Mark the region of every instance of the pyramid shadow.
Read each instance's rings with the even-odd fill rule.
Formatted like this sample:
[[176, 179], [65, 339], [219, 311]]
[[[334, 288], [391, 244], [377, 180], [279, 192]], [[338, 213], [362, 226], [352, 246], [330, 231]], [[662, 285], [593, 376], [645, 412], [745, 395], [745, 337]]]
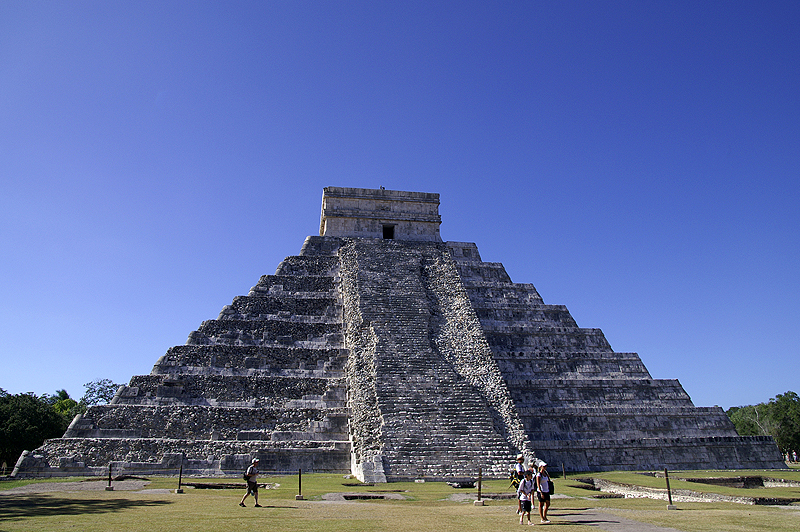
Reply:
[[164, 500], [134, 500], [119, 498], [98, 500], [74, 499], [63, 497], [44, 496], [28, 494], [24, 495], [3, 495], [0, 499], [0, 521], [29, 517], [39, 517], [73, 515], [89, 513], [111, 513], [134, 508], [163, 506], [172, 502]]

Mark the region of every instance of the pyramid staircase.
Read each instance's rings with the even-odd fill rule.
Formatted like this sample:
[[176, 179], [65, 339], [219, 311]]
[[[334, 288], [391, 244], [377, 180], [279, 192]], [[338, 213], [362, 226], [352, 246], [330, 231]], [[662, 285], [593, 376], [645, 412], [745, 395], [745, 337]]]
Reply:
[[[474, 474], [479, 466], [490, 476], [506, 475], [509, 459], [520, 449], [507, 439], [506, 424], [522, 426], [517, 419], [505, 420], [492, 409], [491, 389], [472, 383], [470, 366], [457, 362], [451, 352], [459, 350], [473, 360], [481, 360], [477, 347], [469, 345], [470, 337], [463, 323], [472, 319], [474, 330], [480, 333], [478, 323], [463, 289], [458, 294], [458, 278], [446, 247], [442, 244], [385, 240], [348, 240], [340, 248], [343, 301], [350, 314], [351, 336], [357, 336], [355, 329], [368, 328], [371, 341], [359, 345], [358, 339], [349, 341], [353, 359], [369, 360], [353, 369], [351, 390], [359, 390], [360, 383], [370, 383], [371, 389], [358, 391], [369, 397], [365, 427], [354, 426], [354, 455], [369, 466], [365, 473], [356, 462], [354, 468], [360, 478], [396, 480], [414, 478], [441, 478]], [[487, 365], [495, 366], [486, 343], [480, 369], [485, 374]], [[448, 277], [441, 271], [451, 264], [453, 286], [441, 286]], [[444, 292], [457, 302], [443, 302], [436, 292]], [[460, 322], [447, 330], [447, 319]], [[499, 384], [499, 369], [495, 373]]]

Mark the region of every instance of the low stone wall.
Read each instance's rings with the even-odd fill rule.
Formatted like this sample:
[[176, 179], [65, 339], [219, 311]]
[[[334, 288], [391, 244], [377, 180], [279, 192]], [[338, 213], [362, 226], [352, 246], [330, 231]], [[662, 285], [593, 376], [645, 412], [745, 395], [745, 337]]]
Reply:
[[[735, 496], [684, 489], [670, 489], [672, 503], [701, 502], [726, 502], [750, 505], [787, 505], [797, 502], [797, 498], [770, 498]], [[597, 479], [593, 478], [581, 481], [589, 482], [597, 489], [603, 492], [621, 495], [627, 498], [645, 498], [668, 501], [670, 496], [666, 489], [638, 486], [612, 482], [604, 479]]]
[[170, 440], [166, 439], [120, 439], [62, 438], [48, 441], [34, 452], [25, 451], [18, 461], [13, 474], [16, 478], [34, 478], [85, 475], [90, 476], [103, 476], [108, 474], [109, 463], [112, 467], [112, 474], [176, 475], [182, 463], [184, 475], [240, 477], [253, 458], [260, 458], [262, 472], [295, 472], [299, 469], [308, 472], [349, 473], [350, 446], [348, 442], [259, 442]]
[[567, 472], [622, 470], [684, 470], [697, 469], [699, 464], [716, 469], [757, 469], [785, 467], [775, 442], [771, 437], [758, 436], [744, 437], [733, 436], [729, 437], [690, 438], [668, 438], [560, 441], [548, 440], [533, 440], [532, 443], [537, 450], [537, 455], [559, 470], [563, 464]]

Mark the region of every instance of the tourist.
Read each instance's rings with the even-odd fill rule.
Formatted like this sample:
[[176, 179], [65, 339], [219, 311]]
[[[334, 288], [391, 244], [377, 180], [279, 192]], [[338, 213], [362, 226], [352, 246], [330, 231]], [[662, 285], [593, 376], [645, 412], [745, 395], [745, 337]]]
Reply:
[[259, 462], [259, 458], [254, 458], [251, 464], [247, 469], [245, 473], [247, 484], [247, 491], [238, 505], [244, 507], [246, 506], [244, 502], [248, 495], [253, 495], [255, 502], [255, 507], [261, 507], [258, 503], [258, 488], [257, 479], [259, 472], [257, 468]]
[[533, 495], [535, 484], [532, 478], [532, 471], [528, 470], [524, 472], [524, 480], [521, 481], [517, 490], [519, 503], [521, 508], [520, 517], [520, 524], [524, 524], [524, 519], [527, 514], [527, 520], [529, 525], [534, 525], [531, 521], [531, 514]]
[[550, 504], [550, 479], [546, 469], [547, 464], [545, 462], [541, 462], [539, 466], [539, 472], [536, 476], [536, 490], [539, 503], [539, 512], [542, 524], [549, 524], [550, 522], [547, 518], [547, 514]]
[[[512, 479], [511, 486], [513, 486], [515, 490], [518, 490], [520, 483], [524, 477], [524, 454], [519, 454], [516, 459], [516, 461], [512, 475]], [[518, 497], [518, 507], [517, 514], [520, 515], [522, 514], [522, 504]]]
[[[531, 462], [530, 460], [528, 467], [528, 471], [530, 471], [534, 480], [534, 491], [536, 491], [535, 486], [535, 479], [537, 472], [536, 462], [532, 460]], [[536, 498], [532, 499], [532, 506], [535, 510], [536, 507]]]

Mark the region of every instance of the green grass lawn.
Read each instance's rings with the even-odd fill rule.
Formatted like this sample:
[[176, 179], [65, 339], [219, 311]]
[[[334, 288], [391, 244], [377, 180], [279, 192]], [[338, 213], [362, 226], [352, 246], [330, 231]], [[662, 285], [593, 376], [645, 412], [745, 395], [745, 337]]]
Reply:
[[[187, 530], [202, 532], [239, 530], [326, 531], [498, 531], [519, 526], [515, 500], [491, 500], [482, 507], [472, 505], [475, 489], [455, 489], [443, 483], [396, 483], [366, 486], [338, 475], [307, 474], [303, 476], [303, 501], [297, 501], [297, 476], [261, 477], [260, 482], [280, 485], [275, 489], [261, 490], [259, 501], [264, 508], [254, 508], [252, 497], [247, 498], [247, 509], [237, 506], [244, 490], [186, 489], [183, 494], [136, 491], [81, 491], [38, 494], [18, 494], [0, 493], [0, 531], [75, 530], [90, 532], [116, 530], [149, 532]], [[566, 480], [556, 478], [556, 491], [570, 498], [554, 498], [551, 513], [552, 526], [567, 526], [574, 532], [598, 529], [566, 521], [590, 507], [627, 518], [688, 531], [718, 530], [737, 531], [797, 531], [800, 523], [800, 505], [782, 508], [724, 503], [678, 504], [679, 511], [666, 511], [666, 502], [646, 499], [595, 499], [596, 492], [584, 490], [571, 477]], [[388, 491], [405, 495], [405, 500], [331, 502], [322, 500], [325, 493], [360, 492], [375, 495]], [[663, 486], [663, 480], [625, 472], [596, 474], [605, 478], [628, 479], [644, 485]], [[484, 481], [482, 494], [509, 493], [508, 481]], [[145, 490], [177, 488], [177, 478], [154, 478]], [[758, 472], [766, 476], [800, 475], [796, 472]], [[473, 498], [460, 502], [451, 497], [456, 494], [471, 494]], [[3, 482], [0, 489], [12, 487], [11, 483]], [[711, 476], [722, 476], [720, 472], [706, 472]], [[712, 490], [730, 489], [711, 486]], [[183, 479], [192, 483], [199, 479]]]

